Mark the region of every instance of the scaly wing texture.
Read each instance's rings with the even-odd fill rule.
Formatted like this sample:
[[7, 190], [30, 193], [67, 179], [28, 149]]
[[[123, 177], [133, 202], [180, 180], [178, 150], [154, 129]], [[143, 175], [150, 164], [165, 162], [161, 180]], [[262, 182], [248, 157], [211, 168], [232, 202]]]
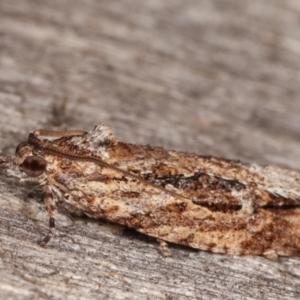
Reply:
[[65, 202], [78, 208], [91, 217], [102, 218], [130, 227], [149, 235], [171, 242], [210, 251], [234, 254], [260, 254], [275, 253], [281, 255], [300, 255], [300, 212], [298, 198], [299, 173], [272, 167], [249, 166], [238, 162], [186, 153], [166, 150], [156, 147], [118, 143], [109, 131], [102, 130], [100, 135], [92, 132], [83, 137], [63, 138], [54, 142], [56, 147], [80, 155], [95, 155], [109, 165], [105, 167], [90, 162], [78, 161], [72, 163], [72, 170], [68, 165], [68, 160], [62, 160], [58, 170], [62, 170], [49, 175], [51, 183], [58, 188], [62, 185], [66, 187]]

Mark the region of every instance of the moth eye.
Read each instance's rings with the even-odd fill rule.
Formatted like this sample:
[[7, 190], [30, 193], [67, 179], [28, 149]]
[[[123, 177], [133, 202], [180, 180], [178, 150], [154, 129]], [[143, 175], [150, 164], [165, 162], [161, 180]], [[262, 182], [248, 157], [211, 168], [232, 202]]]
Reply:
[[24, 171], [29, 177], [37, 177], [41, 175], [45, 170], [46, 168], [46, 161], [40, 156], [28, 156], [22, 163], [20, 166], [20, 169]]

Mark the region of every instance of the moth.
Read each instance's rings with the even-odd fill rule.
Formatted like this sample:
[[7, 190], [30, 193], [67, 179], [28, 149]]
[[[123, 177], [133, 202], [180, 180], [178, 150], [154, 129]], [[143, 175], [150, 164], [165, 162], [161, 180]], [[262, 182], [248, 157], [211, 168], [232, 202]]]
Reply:
[[163, 254], [168, 255], [167, 242], [173, 243], [208, 251], [237, 255], [267, 255], [300, 256], [300, 172], [293, 170], [289, 170], [273, 166], [260, 166], [236, 161], [184, 152], [169, 151], [159, 147], [119, 142], [105, 125], [98, 125], [90, 132], [78, 130], [62, 131], [37, 130], [29, 134], [28, 140], [19, 144], [13, 157], [0, 156], [0, 166], [22, 180], [37, 181], [43, 188], [44, 200], [49, 220], [49, 232], [40, 244], [45, 247], [55, 232], [55, 214], [59, 206], [73, 213], [83, 214], [89, 217], [105, 219], [128, 227], [155, 238], [160, 242]]

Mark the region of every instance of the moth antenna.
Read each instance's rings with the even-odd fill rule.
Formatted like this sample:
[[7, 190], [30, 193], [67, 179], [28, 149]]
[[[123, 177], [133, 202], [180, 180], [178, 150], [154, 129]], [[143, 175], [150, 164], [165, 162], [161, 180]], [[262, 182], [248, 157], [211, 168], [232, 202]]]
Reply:
[[33, 133], [35, 137], [42, 136], [56, 137], [75, 136], [81, 136], [87, 134], [87, 132], [83, 130], [60, 130], [56, 131], [54, 130], [40, 129], [33, 132]]

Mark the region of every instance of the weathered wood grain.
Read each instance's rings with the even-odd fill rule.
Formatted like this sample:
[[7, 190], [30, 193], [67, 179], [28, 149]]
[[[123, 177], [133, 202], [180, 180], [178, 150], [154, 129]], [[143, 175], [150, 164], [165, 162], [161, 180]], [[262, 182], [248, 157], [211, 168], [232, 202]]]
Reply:
[[[300, 102], [299, 98], [300, 40], [300, 4], [296, 1], [275, 1], [147, 0], [104, 1], [54, 0], [48, 1], [26, 0], [15, 1], [1, 0], [0, 6], [0, 148], [4, 154], [12, 154], [17, 144], [26, 139], [29, 132], [39, 128], [81, 128], [89, 130], [96, 124], [104, 123], [110, 126], [121, 141], [149, 143], [179, 150], [184, 150], [267, 164], [275, 164], [300, 169]], [[160, 255], [158, 245], [151, 239], [125, 231], [114, 225], [60, 214], [57, 218], [57, 234], [47, 249], [41, 249], [36, 243], [47, 231], [47, 221], [40, 193], [33, 187], [23, 185], [1, 173], [0, 181], [0, 295], [5, 299], [300, 299], [300, 258], [282, 258], [278, 261], [270, 261], [261, 257], [237, 257], [208, 253], [175, 246], [171, 247], [172, 256], [165, 259]]]

